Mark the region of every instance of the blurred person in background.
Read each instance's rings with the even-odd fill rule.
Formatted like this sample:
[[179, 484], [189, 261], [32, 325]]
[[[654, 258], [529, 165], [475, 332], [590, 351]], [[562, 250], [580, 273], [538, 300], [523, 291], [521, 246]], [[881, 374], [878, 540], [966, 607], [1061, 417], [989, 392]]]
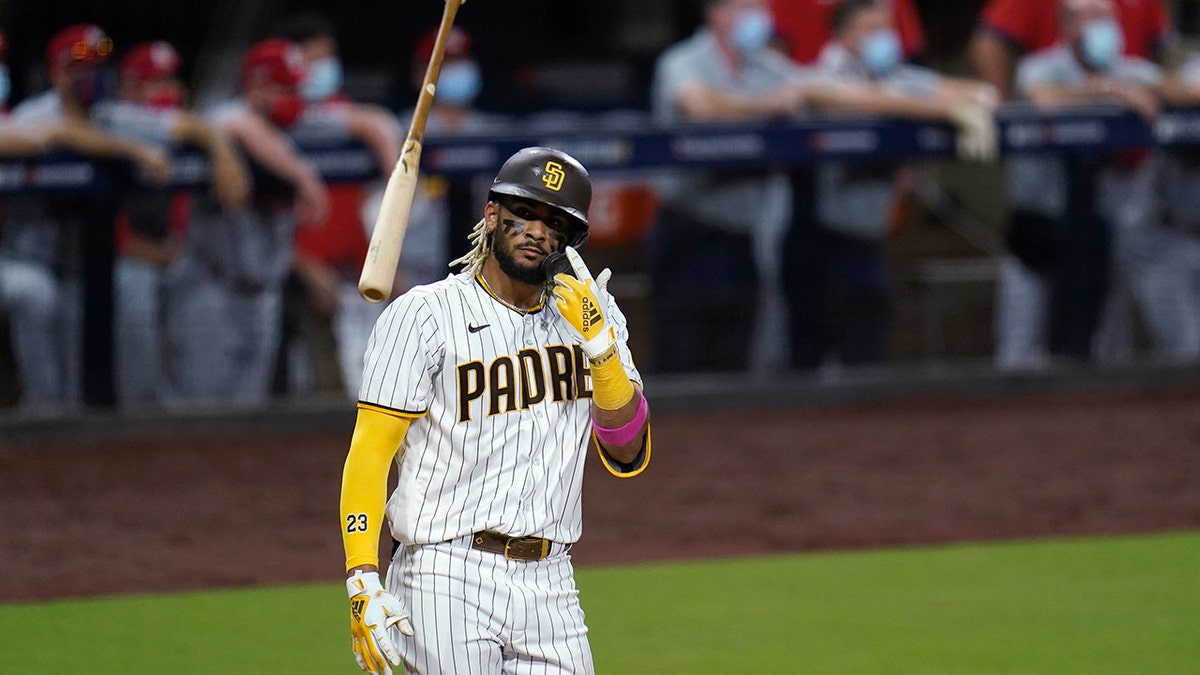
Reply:
[[[817, 61], [826, 45], [833, 37], [830, 31], [831, 14], [840, 0], [771, 0], [770, 4], [777, 32], [786, 42], [789, 56], [800, 65], [812, 65]], [[894, 27], [901, 43], [903, 60], [907, 62], [918, 61], [924, 55], [927, 45], [925, 33], [914, 0], [887, 0], [884, 4], [891, 13]]]
[[[78, 406], [82, 399], [83, 317], [80, 240], [88, 203], [85, 198], [23, 194], [5, 198], [3, 236], [0, 242], [0, 303], [8, 315], [21, 391], [20, 407], [29, 412], [56, 413]], [[92, 121], [93, 109], [103, 96], [103, 67], [113, 50], [112, 40], [99, 26], [78, 23], [56, 33], [47, 43], [45, 67], [52, 88], [20, 102], [6, 118], [5, 129], [9, 144], [32, 142], [43, 150], [62, 148], [93, 158], [131, 160], [153, 181], [165, 181], [170, 171], [169, 159], [161, 149], [104, 131]]]
[[[996, 87], [1003, 101], [1013, 97], [1013, 79], [1017, 64], [1022, 57], [1051, 47], [1061, 42], [1058, 2], [1054, 0], [988, 0], [981, 12], [976, 29], [968, 46], [968, 55], [977, 73]], [[1158, 61], [1164, 57], [1170, 46], [1172, 32], [1170, 15], [1162, 0], [1121, 0], [1114, 4], [1115, 18], [1120, 27], [1124, 55]]]
[[399, 156], [403, 133], [393, 113], [379, 106], [355, 102], [343, 92], [344, 70], [339, 56], [336, 26], [326, 17], [316, 12], [303, 12], [283, 18], [272, 30], [272, 36], [292, 41], [301, 48], [307, 72], [298, 90], [305, 100], [304, 113], [287, 134], [300, 145], [343, 144], [351, 140], [362, 142], [375, 158], [380, 173], [374, 184], [342, 182], [329, 185], [330, 209], [322, 221], [300, 222], [292, 262], [292, 279], [285, 303], [284, 348], [281, 367], [287, 381], [277, 388], [294, 394], [332, 388], [357, 396], [368, 335], [385, 305], [367, 302], [358, 294], [357, 283], [367, 251], [370, 224], [364, 219], [374, 191], [381, 190]]
[[[133, 186], [117, 222], [117, 256], [114, 269], [114, 371], [118, 405], [129, 407], [159, 404], [166, 391], [164, 330], [171, 307], [163, 301], [165, 283], [170, 283], [168, 269], [176, 259], [187, 227], [191, 206], [190, 192], [150, 185]], [[117, 102], [98, 105], [96, 116], [107, 128], [157, 146], [191, 145], [205, 152], [212, 166], [212, 196], [223, 210], [243, 209], [249, 196], [249, 174], [231, 141], [202, 118], [183, 109], [185, 91], [179, 76], [181, 58], [174, 46], [163, 40], [134, 45], [120, 61]]]
[[[1158, 357], [1173, 362], [1194, 362], [1200, 358], [1200, 188], [1200, 151], [1192, 147], [1161, 148], [1158, 157], [1158, 196], [1160, 211], [1143, 252], [1146, 305], [1144, 311], [1147, 327]], [[1172, 106], [1200, 107], [1200, 51], [1192, 51], [1184, 56], [1166, 75], [1160, 93], [1163, 103]]]
[[[491, 133], [505, 129], [511, 122], [507, 117], [482, 110], [475, 105], [484, 85], [483, 71], [472, 49], [472, 36], [462, 28], [453, 27], [447, 37], [445, 54], [426, 126], [426, 136], [437, 137]], [[422, 174], [416, 193], [410, 219], [412, 224], [406, 232], [399, 269], [398, 290], [403, 291], [416, 285], [432, 283], [445, 277], [449, 272], [450, 205], [452, 184], [442, 176]], [[430, 30], [421, 36], [413, 51], [410, 75], [413, 88], [420, 89], [433, 52], [437, 31]], [[402, 123], [406, 129], [411, 121], [413, 110], [409, 109], [400, 115]], [[486, 186], [491, 184], [484, 176], [481, 180]], [[472, 205], [477, 201], [467, 198]]]
[[303, 54], [298, 44], [282, 39], [268, 39], [252, 45], [242, 59], [239, 77], [241, 96], [219, 104], [205, 113], [210, 123], [227, 134], [254, 167], [252, 196], [247, 207], [229, 212], [206, 202], [197, 203], [168, 301], [173, 307], [167, 326], [169, 367], [172, 379], [171, 403], [211, 402], [257, 404], [268, 399], [280, 344], [283, 287], [292, 264], [296, 221], [320, 222], [327, 216], [329, 205], [328, 189], [314, 167], [298, 151], [288, 133], [302, 118], [307, 104], [299, 92], [307, 71]]
[[[660, 188], [660, 212], [646, 239], [644, 266], [650, 278], [652, 369], [661, 372], [708, 371], [742, 371], [752, 367], [751, 355], [761, 288], [769, 268], [761, 253], [776, 248], [783, 231], [791, 193], [786, 173], [782, 169], [741, 167], [734, 169], [677, 170], [664, 175]], [[770, 46], [774, 27], [766, 0], [707, 0], [704, 23], [691, 37], [668, 48], [657, 60], [651, 93], [652, 114], [657, 123], [671, 125], [692, 122], [730, 123], [763, 121], [795, 115], [805, 107], [805, 76], [794, 63]]]
[[[894, 302], [884, 243], [890, 228], [889, 213], [899, 191], [910, 189], [911, 179], [897, 163], [875, 160], [868, 162], [823, 162], [814, 169], [813, 213], [796, 213], [784, 247], [785, 295], [789, 303], [790, 339], [793, 366], [800, 369], [875, 364], [887, 360]], [[996, 131], [992, 114], [998, 98], [992, 88], [984, 82], [945, 77], [927, 69], [904, 64], [902, 45], [889, 4], [880, 0], [843, 0], [830, 14], [830, 31], [834, 38], [822, 51], [816, 69], [821, 79], [809, 88], [810, 105], [828, 110], [954, 122], [958, 127], [959, 155], [966, 160], [993, 161], [996, 153]]]
[[[1008, 180], [1009, 220], [1007, 235], [1009, 253], [1002, 261], [996, 290], [996, 364], [1003, 369], [1043, 367], [1053, 354], [1079, 360], [1109, 361], [1126, 358], [1131, 348], [1131, 300], [1145, 285], [1137, 279], [1142, 267], [1138, 261], [1154, 216], [1154, 171], [1148, 150], [1131, 149], [1094, 157], [1074, 156], [1017, 155], [1010, 159]], [[1125, 106], [1152, 120], [1160, 107], [1154, 91], [1160, 81], [1159, 68], [1147, 60], [1122, 55], [1122, 39], [1112, 0], [1062, 0], [1057, 11], [1062, 38], [1055, 46], [1024, 58], [1018, 65], [1014, 87], [1015, 97], [1048, 109], [1105, 103]]]

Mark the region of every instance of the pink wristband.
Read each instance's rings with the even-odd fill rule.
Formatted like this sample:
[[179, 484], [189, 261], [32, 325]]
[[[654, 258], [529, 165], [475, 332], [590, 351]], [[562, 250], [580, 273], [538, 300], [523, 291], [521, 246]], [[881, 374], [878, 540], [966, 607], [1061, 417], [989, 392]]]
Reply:
[[593, 417], [593, 430], [596, 436], [604, 445], [612, 447], [624, 446], [635, 439], [646, 421], [648, 414], [648, 405], [640, 390], [635, 389], [635, 394], [639, 400], [636, 413], [628, 423], [618, 428], [608, 428], [600, 426]]

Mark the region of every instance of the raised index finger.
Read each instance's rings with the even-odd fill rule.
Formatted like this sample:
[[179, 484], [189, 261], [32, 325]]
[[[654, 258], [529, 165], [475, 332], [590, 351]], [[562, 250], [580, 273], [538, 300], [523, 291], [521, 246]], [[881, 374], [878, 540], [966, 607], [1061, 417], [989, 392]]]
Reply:
[[593, 287], [595, 285], [593, 277], [579, 254], [573, 247], [569, 245], [565, 247], [564, 251], [574, 271], [576, 278], [585, 283], [592, 282]]

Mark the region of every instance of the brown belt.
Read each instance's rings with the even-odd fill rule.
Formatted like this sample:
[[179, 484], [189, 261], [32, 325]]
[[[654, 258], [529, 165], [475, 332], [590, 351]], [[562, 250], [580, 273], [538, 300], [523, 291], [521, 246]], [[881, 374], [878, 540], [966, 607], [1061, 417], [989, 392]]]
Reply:
[[551, 540], [532, 536], [518, 537], [513, 537], [490, 531], [481, 531], [472, 534], [472, 547], [476, 549], [503, 555], [508, 559], [519, 560], [540, 560], [546, 558], [550, 553], [552, 544]]

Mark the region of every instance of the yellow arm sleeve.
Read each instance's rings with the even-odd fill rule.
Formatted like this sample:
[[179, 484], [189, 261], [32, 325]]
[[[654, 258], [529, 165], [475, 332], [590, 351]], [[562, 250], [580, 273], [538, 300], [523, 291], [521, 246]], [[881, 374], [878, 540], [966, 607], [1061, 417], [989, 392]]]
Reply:
[[371, 564], [378, 567], [380, 537], [386, 500], [387, 480], [392, 462], [413, 419], [378, 408], [360, 404], [355, 427], [343, 472], [340, 501], [341, 521], [347, 571], [361, 565]]

